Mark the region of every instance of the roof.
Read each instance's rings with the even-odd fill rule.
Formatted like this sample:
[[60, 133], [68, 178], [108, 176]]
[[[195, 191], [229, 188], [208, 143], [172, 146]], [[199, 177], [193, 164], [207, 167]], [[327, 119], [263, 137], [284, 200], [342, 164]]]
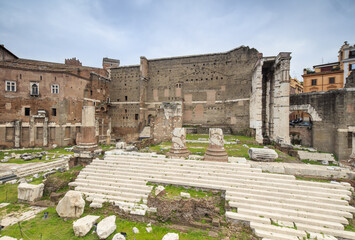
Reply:
[[0, 48], [2, 49], [15, 58], [18, 59], [18, 57], [6, 48], [5, 48], [4, 44], [0, 44]]
[[326, 67], [335, 66], [341, 64], [338, 62], [335, 62], [331, 63], [317, 65], [314, 65], [313, 68], [320, 67]]

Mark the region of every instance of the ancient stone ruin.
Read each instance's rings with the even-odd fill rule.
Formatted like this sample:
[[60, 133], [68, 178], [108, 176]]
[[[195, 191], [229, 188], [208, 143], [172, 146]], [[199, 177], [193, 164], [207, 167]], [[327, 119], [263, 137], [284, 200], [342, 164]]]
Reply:
[[218, 128], [210, 128], [209, 131], [209, 145], [206, 151], [204, 158], [204, 160], [209, 161], [214, 161], [227, 162], [228, 160], [228, 156], [226, 151], [224, 148], [224, 137], [222, 129]]
[[169, 156], [174, 157], [187, 157], [190, 153], [186, 146], [186, 129], [184, 128], [174, 128], [174, 129], [172, 132], [172, 146], [168, 154]]

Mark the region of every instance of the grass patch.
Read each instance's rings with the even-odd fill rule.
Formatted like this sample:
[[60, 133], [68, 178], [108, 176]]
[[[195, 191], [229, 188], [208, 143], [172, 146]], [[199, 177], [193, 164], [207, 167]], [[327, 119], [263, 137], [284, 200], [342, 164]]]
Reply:
[[17, 202], [17, 190], [18, 184], [3, 184], [1, 185], [0, 186], [0, 203], [6, 202], [8, 203], [12, 203]]
[[321, 182], [330, 183], [330, 181], [328, 180], [323, 179], [311, 178], [302, 177], [296, 176], [296, 180], [312, 181], [317, 182]]
[[[81, 239], [90, 240], [97, 240], [99, 239], [96, 234], [91, 234], [92, 230], [84, 237], [75, 237], [73, 230], [73, 223], [74, 219], [70, 219], [65, 221], [58, 216], [54, 207], [51, 207], [46, 210], [48, 213], [48, 219], [42, 219], [43, 213], [39, 213], [34, 219], [20, 223], [24, 234], [23, 240], [34, 239], [58, 239], [65, 240], [63, 239], [77, 240]], [[147, 233], [145, 229], [147, 224], [138, 222], [124, 220], [117, 217], [116, 220], [116, 231], [106, 239], [111, 239], [113, 235], [119, 232], [127, 232], [127, 240], [140, 239], [151, 240], [162, 239], [163, 236], [169, 232], [179, 232], [171, 229], [166, 225], [152, 225], [153, 230], [151, 233]], [[179, 233], [180, 239], [183, 240], [196, 240], [205, 239], [209, 240], [220, 239], [218, 238], [213, 238], [208, 236], [208, 231], [200, 230], [192, 230], [187, 233]], [[85, 208], [85, 211], [82, 217], [89, 214], [100, 215], [102, 219], [107, 216], [115, 214], [107, 208], [99, 209], [91, 209]], [[17, 238], [18, 239], [22, 238], [18, 224], [6, 228], [1, 231], [1, 234]], [[141, 231], [137, 234], [133, 234], [132, 229], [133, 227], [137, 227]]]
[[337, 164], [331, 163], [326, 164], [328, 165], [323, 164], [320, 162], [306, 159], [305, 160], [301, 160], [303, 163], [308, 164], [315, 165], [330, 166], [338, 166]]
[[[192, 198], [205, 198], [212, 197], [213, 195], [213, 193], [209, 191], [199, 190], [191, 188], [185, 188], [180, 186], [168, 185], [166, 187], [165, 185], [165, 189], [166, 195], [165, 193], [164, 198], [173, 199], [180, 198], [180, 193], [182, 192], [189, 193]], [[147, 183], [147, 185], [152, 185], [153, 187], [152, 193], [153, 192], [154, 193], [155, 188], [159, 185], [155, 184], [151, 184]]]

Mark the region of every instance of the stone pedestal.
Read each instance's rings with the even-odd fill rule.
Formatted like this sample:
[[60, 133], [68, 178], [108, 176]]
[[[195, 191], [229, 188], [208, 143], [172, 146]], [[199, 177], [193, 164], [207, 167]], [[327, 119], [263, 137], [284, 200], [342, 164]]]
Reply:
[[188, 157], [190, 154], [186, 146], [186, 129], [184, 128], [174, 128], [173, 132], [172, 133], [172, 146], [168, 154], [166, 155], [173, 157]]
[[224, 138], [222, 129], [218, 128], [210, 128], [209, 131], [209, 145], [205, 153], [204, 160], [209, 161], [229, 162], [228, 161], [228, 156], [226, 151], [224, 148]]
[[74, 153], [74, 157], [76, 157], [78, 161], [77, 162], [82, 165], [88, 165], [92, 160], [94, 158], [101, 154], [102, 150], [98, 147], [97, 142], [95, 124], [95, 106], [83, 106], [82, 113], [82, 123], [81, 132], [77, 134], [76, 139], [77, 145], [73, 149]]

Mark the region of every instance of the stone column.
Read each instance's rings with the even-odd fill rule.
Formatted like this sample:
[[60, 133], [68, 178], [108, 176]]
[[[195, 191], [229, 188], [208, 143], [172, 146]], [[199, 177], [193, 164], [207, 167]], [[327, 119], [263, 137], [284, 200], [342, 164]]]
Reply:
[[31, 117], [30, 122], [29, 130], [30, 142], [29, 146], [32, 147], [36, 146], [35, 145], [35, 118], [33, 117]]
[[43, 131], [43, 144], [44, 148], [46, 146], [48, 146], [48, 117], [46, 117], [44, 118]]
[[204, 158], [204, 160], [209, 161], [213, 161], [228, 162], [228, 156], [226, 151], [224, 148], [224, 138], [222, 129], [218, 128], [210, 128], [209, 131], [209, 145], [206, 151]]
[[188, 157], [188, 156], [190, 153], [187, 148], [186, 145], [186, 129], [184, 128], [174, 128], [173, 132], [172, 133], [172, 146], [168, 154], [168, 156], [175, 157]]
[[19, 120], [15, 121], [14, 127], [15, 135], [15, 145], [14, 143], [15, 148], [19, 148], [20, 147], [21, 137], [21, 122], [22, 121]]
[[93, 158], [97, 156], [101, 153], [101, 149], [98, 148], [96, 135], [95, 106], [83, 106], [82, 111], [82, 125], [81, 132], [77, 136], [77, 144], [74, 149], [74, 156], [78, 158], [78, 162], [83, 165], [85, 165], [91, 162]]
[[355, 132], [352, 132], [352, 152], [350, 156], [350, 158], [355, 160]]

